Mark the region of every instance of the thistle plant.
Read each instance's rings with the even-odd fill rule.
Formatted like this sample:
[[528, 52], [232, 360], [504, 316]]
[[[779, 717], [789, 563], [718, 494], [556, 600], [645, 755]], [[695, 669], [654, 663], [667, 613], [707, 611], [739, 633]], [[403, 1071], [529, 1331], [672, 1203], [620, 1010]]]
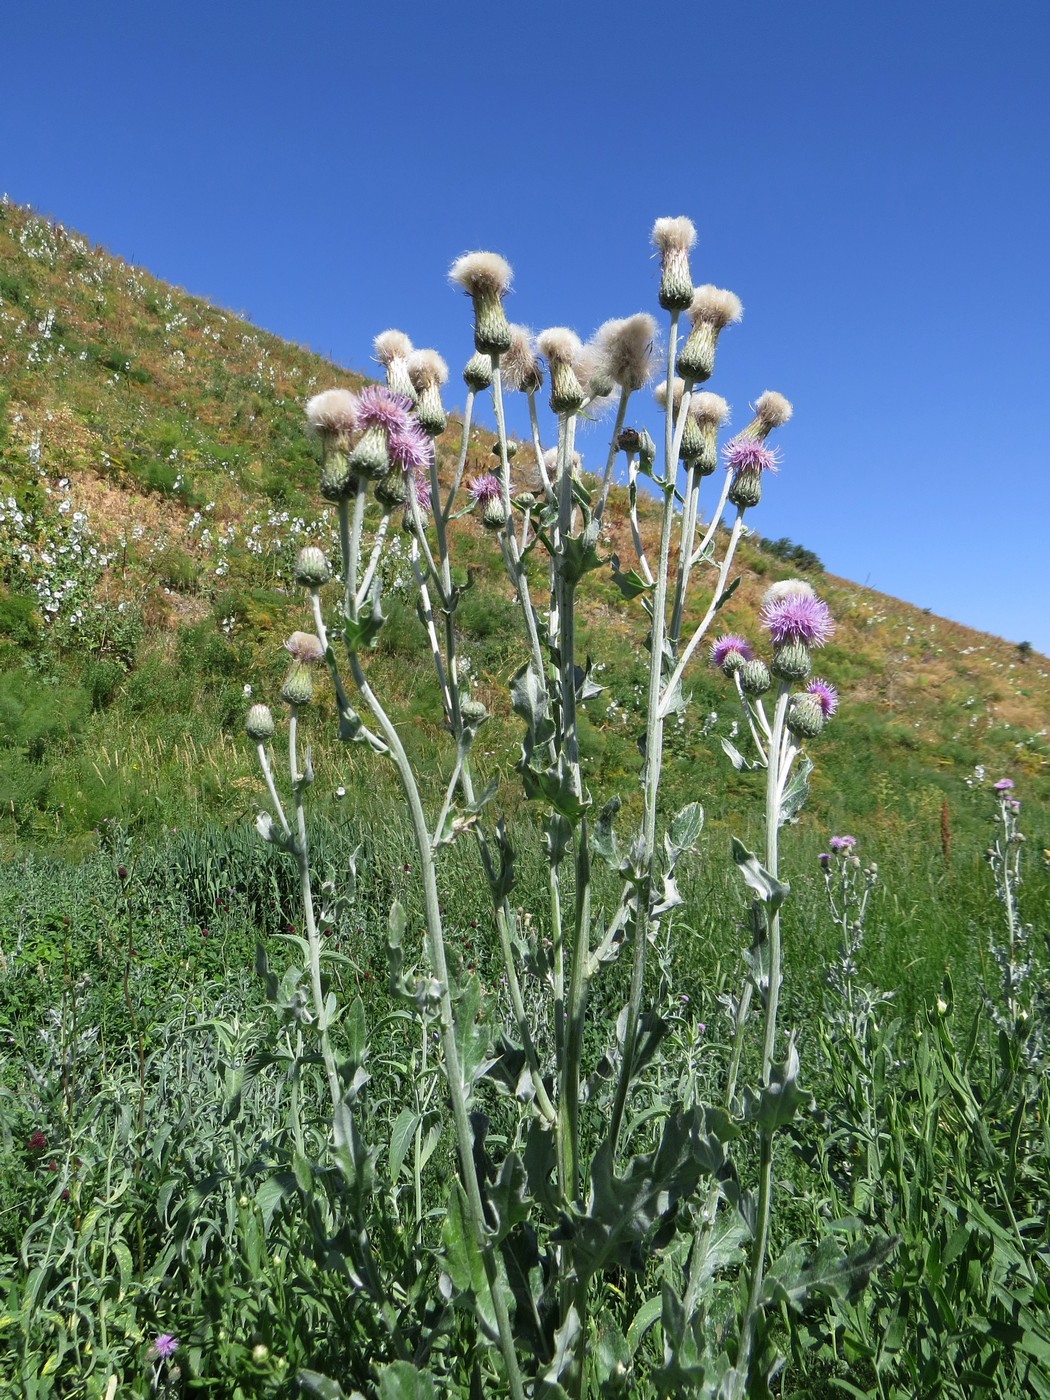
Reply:
[[[734, 556], [778, 456], [766, 439], [792, 416], [787, 399], [768, 391], [757, 399], [752, 420], [725, 447], [719, 480], [717, 435], [729, 412], [723, 398], [694, 388], [712, 377], [721, 332], [741, 317], [734, 294], [691, 284], [692, 223], [658, 219], [652, 237], [660, 258], [659, 302], [668, 314], [656, 396], [663, 418], [660, 448], [629, 416], [655, 373], [658, 323], [647, 311], [606, 321], [586, 344], [567, 326], [532, 333], [507, 321], [503, 304], [513, 274], [502, 256], [476, 251], [455, 261], [449, 277], [473, 302], [474, 348], [462, 371], [467, 390], [457, 450], [445, 456], [444, 359], [387, 330], [375, 342], [388, 382], [346, 400], [312, 399], [306, 416], [321, 445], [321, 491], [339, 510], [340, 566], [331, 582], [320, 549], [300, 553], [295, 577], [308, 593], [311, 631], [289, 638], [287, 777], [278, 782], [267, 746], [275, 726], [259, 705], [248, 715], [272, 810], [259, 818], [259, 832], [298, 863], [310, 1014], [332, 1106], [331, 1158], [354, 1199], [367, 1200], [371, 1149], [360, 1136], [363, 1048], [341, 1060], [341, 1016], [319, 942], [305, 807], [313, 770], [298, 738], [324, 665], [334, 696], [340, 740], [396, 772], [414, 840], [425, 931], [421, 948], [409, 945], [407, 912], [396, 900], [389, 913], [389, 984], [420, 1024], [420, 1069], [440, 1067], [457, 1161], [438, 1244], [423, 1222], [422, 1109], [404, 1121], [416, 1134], [414, 1238], [420, 1269], [439, 1268], [442, 1299], [419, 1346], [446, 1387], [454, 1384], [433, 1338], [461, 1318], [459, 1370], [474, 1392], [576, 1397], [619, 1390], [731, 1397], [760, 1392], [777, 1366], [767, 1319], [787, 1295], [796, 1307], [820, 1289], [855, 1287], [862, 1265], [824, 1252], [819, 1289], [799, 1249], [768, 1275], [775, 1136], [801, 1102], [796, 1045], [778, 1026], [781, 979], [779, 832], [802, 808], [812, 765], [805, 752], [838, 706], [833, 685], [809, 678], [812, 653], [834, 630], [828, 607], [800, 580], [773, 586], [760, 615], [773, 649], [767, 666], [735, 635], [716, 640], [711, 657], [735, 687], [753, 746], [750, 759], [724, 743], [735, 766], [764, 773], [764, 849], [760, 859], [734, 840], [732, 855], [751, 894], [746, 974], [733, 1003], [733, 1044], [719, 1102], [706, 1104], [690, 1088], [653, 1101], [654, 1083], [698, 1084], [697, 1075], [655, 1074], [668, 1024], [647, 996], [649, 949], [673, 945], [678, 865], [696, 852], [704, 820], [699, 800], [666, 815], [659, 803], [666, 726], [689, 713], [686, 672], [735, 587]], [[455, 616], [466, 590], [453, 571], [453, 552], [470, 515], [499, 554], [520, 614], [522, 661], [510, 682], [510, 706], [524, 727], [517, 772], [545, 830], [546, 907], [517, 908], [514, 840], [493, 811], [499, 786], [479, 773], [474, 742], [489, 714], [466, 686]], [[578, 598], [589, 573], [611, 566], [612, 579], [642, 627], [649, 658], [637, 827], [622, 844], [616, 831], [621, 795], [605, 793], [596, 811], [580, 746], [579, 713], [602, 689], [578, 652]], [[432, 792], [410, 760], [389, 707], [373, 685], [369, 653], [384, 623], [381, 565], [393, 510], [403, 510], [426, 647], [432, 660], [448, 742], [444, 782]], [[491, 932], [500, 949], [508, 1015], [502, 1027], [486, 1018], [476, 977], [453, 973], [436, 872], [446, 848], [471, 841], [491, 898]], [[623, 455], [635, 565], [602, 555], [619, 456]], [[592, 987], [622, 954], [630, 962], [628, 1000], [613, 1024], [592, 1024]], [[492, 470], [465, 480], [477, 394], [489, 394], [497, 431]], [[616, 402], [608, 451], [590, 475], [576, 451], [579, 419]], [[616, 1309], [611, 1279], [626, 1267], [659, 1287], [637, 1328]], [[757, 1083], [739, 1086], [755, 995], [762, 1009]], [[742, 1133], [756, 1138], [755, 1188], [741, 1186], [729, 1147]], [[526, 395], [531, 441], [519, 445], [507, 434], [505, 394]], [[370, 1224], [361, 1217], [359, 1268], [380, 1315], [393, 1317], [392, 1301], [364, 1268]], [[739, 1309], [712, 1306], [722, 1271], [743, 1269]], [[638, 507], [642, 490], [654, 495], [660, 520], [656, 544], [649, 544]], [[596, 862], [609, 866], [620, 892], [609, 906], [597, 899]], [[517, 490], [510, 469], [531, 450], [536, 489]], [[499, 1115], [500, 1158], [487, 1128]], [[648, 1333], [659, 1320], [663, 1351]]]

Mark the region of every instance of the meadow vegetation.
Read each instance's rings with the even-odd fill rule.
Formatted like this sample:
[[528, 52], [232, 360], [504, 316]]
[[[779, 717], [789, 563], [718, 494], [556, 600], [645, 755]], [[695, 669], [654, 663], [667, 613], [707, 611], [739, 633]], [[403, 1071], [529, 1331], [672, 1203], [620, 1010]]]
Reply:
[[[615, 423], [627, 481], [573, 468], [579, 406], [600, 400], [597, 366], [559, 334], [542, 337], [558, 447], [527, 493], [502, 423], [499, 324], [487, 281], [471, 282], [477, 357], [488, 358], [497, 431], [471, 426], [487, 377], [475, 363], [462, 414], [445, 418], [433, 370], [379, 345], [386, 392], [150, 279], [28, 211], [0, 205], [0, 648], [0, 1366], [0, 1393], [15, 1395], [667, 1395], [1050, 1396], [1046, 1022], [1048, 662], [828, 575], [803, 546], [746, 534], [747, 492], [688, 578], [702, 450], [678, 458], [702, 361], [674, 388], [675, 330], [685, 299], [663, 251], [665, 455]], [[769, 612], [772, 603], [817, 593], [837, 625], [820, 650], [821, 692], [776, 635], [768, 715], [731, 655]], [[613, 406], [643, 388], [650, 349], [608, 355]], [[349, 420], [311, 413], [321, 448], [304, 431], [303, 403], [335, 383]], [[714, 621], [717, 670], [704, 641], [680, 694], [675, 676], [689, 637]], [[783, 409], [732, 438], [751, 465]], [[380, 428], [388, 467], [363, 474]], [[269, 748], [279, 694], [292, 724]]]

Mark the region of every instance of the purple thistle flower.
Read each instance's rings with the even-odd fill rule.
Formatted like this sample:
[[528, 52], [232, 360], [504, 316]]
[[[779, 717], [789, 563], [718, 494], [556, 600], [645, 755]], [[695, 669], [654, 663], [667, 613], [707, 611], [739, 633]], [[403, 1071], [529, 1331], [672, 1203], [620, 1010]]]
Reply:
[[838, 693], [836, 688], [831, 684], [820, 678], [812, 678], [806, 686], [806, 693], [814, 696], [817, 700], [825, 721], [836, 712], [838, 705]]
[[840, 836], [834, 836], [830, 838], [829, 844], [831, 851], [837, 854], [850, 851], [856, 844], [856, 838], [849, 835], [844, 835]]
[[474, 504], [485, 503], [502, 497], [502, 486], [500, 480], [492, 473], [472, 480], [469, 486], [469, 493]]
[[834, 624], [826, 603], [814, 596], [799, 592], [768, 600], [761, 609], [761, 620], [775, 646], [801, 643], [808, 647], [822, 646], [834, 632]]
[[1008, 778], [1002, 778], [993, 785], [993, 790], [1002, 793], [1012, 791], [1014, 787], [1014, 781]]
[[367, 386], [361, 393], [358, 402], [358, 421], [362, 428], [377, 426], [384, 428], [390, 433], [396, 433], [409, 428], [411, 403], [406, 397], [395, 394], [380, 386]]
[[414, 496], [421, 514], [426, 515], [431, 507], [431, 489], [429, 475], [425, 470], [420, 469], [415, 471], [407, 477], [410, 490]]
[[752, 470], [777, 472], [779, 458], [776, 450], [767, 447], [760, 441], [748, 438], [738, 437], [730, 440], [723, 448], [723, 454], [727, 470], [738, 473], [744, 470]]
[[388, 448], [390, 458], [393, 464], [399, 466], [406, 472], [422, 471], [429, 468], [432, 450], [431, 440], [414, 417], [392, 427], [389, 431]]
[[827, 869], [830, 862], [830, 855], [826, 852], [821, 852], [818, 856], [818, 861], [823, 869]]
[[752, 649], [746, 639], [735, 634], [725, 634], [714, 642], [710, 650], [711, 664], [718, 669], [722, 668], [728, 656], [735, 653], [744, 661], [750, 660], [752, 656]]
[[152, 1349], [157, 1358], [165, 1359], [174, 1354], [178, 1347], [178, 1339], [171, 1334], [161, 1333], [154, 1341]]

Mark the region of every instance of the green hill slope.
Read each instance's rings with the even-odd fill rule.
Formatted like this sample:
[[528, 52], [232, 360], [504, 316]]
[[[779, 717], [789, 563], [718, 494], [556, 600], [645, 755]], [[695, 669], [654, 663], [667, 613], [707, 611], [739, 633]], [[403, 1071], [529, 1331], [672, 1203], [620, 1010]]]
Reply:
[[[301, 543], [333, 541], [333, 519], [315, 490], [317, 465], [304, 431], [302, 405], [318, 389], [362, 380], [127, 265], [33, 213], [5, 203], [0, 214], [0, 843], [82, 838], [106, 818], [148, 829], [203, 819], [230, 821], [253, 813], [257, 783], [241, 728], [247, 697], [273, 699], [283, 672], [282, 639], [307, 620], [289, 572]], [[936, 844], [945, 819], [951, 832], [972, 822], [965, 781], [978, 763], [1023, 785], [1030, 831], [1043, 846], [1050, 791], [1050, 661], [810, 567], [808, 576], [831, 606], [839, 627], [820, 668], [843, 692], [841, 712], [823, 738], [807, 822], [902, 832]], [[603, 571], [587, 576], [582, 644], [605, 669], [582, 736], [595, 797], [632, 793], [638, 765], [642, 665], [635, 641], [642, 630]], [[509, 711], [507, 680], [521, 659], [510, 594], [493, 541], [468, 520], [459, 525], [458, 558], [477, 570], [477, 583], [458, 616], [477, 691], [493, 714], [480, 757], [505, 777], [505, 803], [516, 802], [517, 723]], [[392, 612], [372, 662], [423, 763], [444, 764], [438, 698], [397, 553], [386, 566]], [[698, 665], [692, 673], [693, 706], [671, 742], [669, 784], [704, 797], [716, 826], [750, 781], [728, 770], [719, 742], [735, 723], [731, 695], [721, 677]], [[799, 572], [752, 539], [739, 551], [741, 585], [724, 611], [728, 627], [752, 632], [759, 599], [770, 582]], [[314, 738], [321, 800], [338, 786], [382, 800], [389, 777], [359, 754], [325, 742], [322, 724]], [[621, 499], [614, 492], [609, 552], [632, 555]], [[492, 437], [479, 431], [469, 472], [484, 463]]]

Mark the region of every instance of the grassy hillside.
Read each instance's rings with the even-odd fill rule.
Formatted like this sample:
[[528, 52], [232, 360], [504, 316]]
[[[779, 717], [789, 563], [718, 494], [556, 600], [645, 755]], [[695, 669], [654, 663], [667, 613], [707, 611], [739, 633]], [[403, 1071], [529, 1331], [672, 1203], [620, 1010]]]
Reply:
[[[302, 403], [317, 389], [362, 379], [150, 277], [31, 212], [5, 204], [0, 210], [0, 840], [84, 842], [105, 818], [148, 831], [207, 818], [231, 823], [253, 813], [257, 783], [241, 728], [246, 698], [273, 699], [283, 671], [282, 639], [307, 619], [288, 577], [295, 550], [305, 541], [333, 542], [333, 518], [314, 489], [318, 467], [303, 428]], [[966, 781], [977, 763], [1023, 788], [1030, 839], [1050, 846], [1046, 815], [1050, 801], [1050, 661], [823, 572], [811, 561], [808, 575], [831, 606], [839, 628], [819, 667], [843, 692], [841, 712], [822, 740], [807, 822], [939, 845], [944, 820], [950, 835], [976, 827]], [[603, 571], [586, 580], [582, 644], [601, 665], [605, 693], [589, 705], [583, 738], [594, 796], [634, 792], [641, 699], [640, 625]], [[508, 711], [507, 680], [521, 659], [510, 594], [493, 541], [470, 520], [461, 523], [458, 556], [479, 578], [458, 616], [478, 693], [495, 716], [480, 746], [484, 761], [507, 776], [505, 804], [515, 803], [517, 723]], [[671, 742], [670, 786], [704, 796], [716, 828], [751, 781], [728, 771], [718, 740], [735, 722], [731, 696], [722, 678], [699, 665], [692, 673], [693, 706]], [[397, 556], [387, 568], [392, 611], [373, 664], [422, 759], [442, 764], [440, 708]], [[382, 797], [390, 776], [357, 753], [326, 744], [321, 724], [312, 732], [321, 799], [337, 787]], [[799, 569], [749, 540], [738, 555], [743, 582], [724, 612], [728, 626], [753, 633], [757, 604], [768, 584]], [[614, 495], [607, 551], [632, 556], [621, 500]], [[478, 432], [473, 469], [485, 462], [492, 437]]]

